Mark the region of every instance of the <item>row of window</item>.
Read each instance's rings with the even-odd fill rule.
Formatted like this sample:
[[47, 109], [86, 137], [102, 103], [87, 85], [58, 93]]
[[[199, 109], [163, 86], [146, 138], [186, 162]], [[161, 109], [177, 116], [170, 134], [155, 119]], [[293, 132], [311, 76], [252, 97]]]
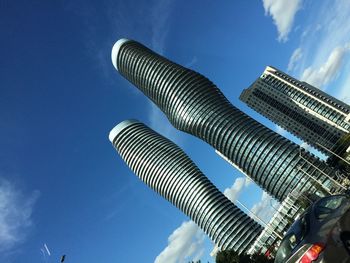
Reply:
[[[272, 121], [301, 139], [318, 148], [314, 143], [315, 142], [323, 143], [321, 144], [328, 148], [332, 148], [334, 145], [334, 143], [329, 141], [323, 134], [316, 133], [308, 129], [305, 129], [303, 125], [301, 125], [296, 121], [294, 120], [292, 115], [287, 115], [281, 114], [268, 104], [260, 99], [256, 98], [257, 97], [249, 96], [247, 102], [248, 106], [252, 107], [253, 109]], [[336, 129], [331, 132], [340, 137], [343, 135], [337, 131], [340, 131]], [[322, 127], [327, 127], [323, 122]]]
[[282, 103], [273, 98], [261, 91], [257, 89], [256, 89], [252, 92], [255, 96], [268, 104], [272, 106], [280, 112], [293, 119], [300, 124], [307, 128], [311, 131], [317, 134], [322, 134], [323, 137], [328, 138], [332, 143], [332, 144], [336, 143], [339, 139], [339, 137], [333, 134], [328, 131], [323, 127], [307, 118], [296, 111], [287, 107]]
[[324, 117], [335, 123], [348, 130], [350, 129], [350, 125], [348, 123], [344, 122], [345, 116], [336, 111], [324, 104], [316, 100], [302, 92], [292, 87], [287, 84], [282, 82], [276, 78], [270, 75], [264, 77], [264, 81], [292, 99], [303, 105]]
[[[277, 96], [274, 87], [273, 87], [262, 82], [259, 82], [257, 86], [260, 89], [265, 93], [273, 97], [277, 100], [282, 98]], [[269, 105], [270, 104], [262, 103], [261, 104], [260, 100], [253, 99], [251, 98], [255, 98], [251, 96], [249, 97], [248, 98], [248, 103], [252, 104], [255, 106], [257, 105], [262, 107], [262, 108], [265, 112], [267, 107], [267, 111], [268, 113], [270, 109], [274, 111], [274, 108]], [[339, 136], [340, 136], [344, 135], [344, 131], [337, 128], [336, 127], [335, 125], [331, 125], [323, 121], [322, 121], [318, 124], [330, 130], [335, 134], [335, 133]], [[302, 109], [295, 103], [291, 103], [292, 101], [288, 103], [288, 107], [297, 111]], [[309, 114], [308, 118], [312, 120], [313, 121], [318, 122], [319, 120], [318, 118], [310, 114]], [[274, 112], [272, 115], [274, 118], [278, 117]], [[344, 122], [344, 127], [349, 127], [349, 125]], [[295, 125], [293, 125], [289, 124], [289, 127], [294, 127]], [[332, 127], [334, 129], [329, 129]]]
[[224, 196], [193, 164], [190, 159], [187, 158], [185, 154], [169, 141], [155, 133], [151, 130], [142, 124], [138, 123], [129, 126], [120, 132], [114, 141], [115, 146], [122, 157], [129, 166], [141, 180], [173, 204], [190, 217], [195, 222], [212, 238], [214, 242], [239, 251], [245, 251], [248, 247], [260, 233], [262, 227], [243, 212]]
[[299, 81], [292, 78], [280, 72], [276, 71], [274, 74], [297, 86], [303, 89], [309, 93], [330, 104], [344, 112], [348, 113], [350, 112], [349, 109], [342, 106], [337, 103], [329, 98], [328, 98], [303, 84]]
[[291, 199], [289, 203], [282, 203], [283, 207], [279, 208], [278, 213], [278, 214], [274, 216], [274, 218], [270, 221], [268, 229], [265, 229], [263, 233], [258, 238], [255, 243], [255, 245], [254, 249], [258, 251], [262, 245], [267, 249], [275, 242], [277, 238], [274, 234], [274, 231], [279, 233], [282, 235], [284, 234], [290, 225], [290, 223], [288, 219], [288, 217], [294, 218], [297, 214], [301, 212], [300, 208], [298, 209], [293, 209], [293, 206], [296, 205], [296, 201]]

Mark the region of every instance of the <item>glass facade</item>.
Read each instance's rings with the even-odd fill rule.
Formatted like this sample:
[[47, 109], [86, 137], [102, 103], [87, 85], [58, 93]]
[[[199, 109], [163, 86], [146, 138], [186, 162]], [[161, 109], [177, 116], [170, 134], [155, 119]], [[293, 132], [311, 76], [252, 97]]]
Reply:
[[[116, 58], [117, 69], [120, 73], [137, 87], [157, 105], [166, 115], [172, 124], [178, 129], [198, 137], [211, 145], [241, 169], [261, 187], [272, 196], [281, 202], [294, 189], [300, 189], [312, 192], [322, 191], [315, 184], [316, 179], [322, 186], [331, 184], [328, 176], [334, 177], [334, 172], [326, 163], [309, 153], [305, 152], [301, 155], [302, 149], [297, 145], [259, 123], [232, 105], [215, 85], [208, 79], [196, 72], [178, 65], [155, 53], [141, 44], [134, 41], [128, 41], [121, 46]], [[336, 187], [329, 187], [330, 192], [337, 191]]]
[[285, 129], [306, 142], [310, 145], [328, 155], [331, 153], [327, 150], [333, 150], [336, 146], [340, 139], [350, 132], [350, 107], [346, 104], [332, 97], [307, 83], [296, 80], [284, 73], [271, 67], [267, 67], [261, 77], [254, 82], [250, 87], [242, 92], [240, 99], [252, 108]]
[[110, 139], [120, 155], [130, 168], [143, 182], [186, 214], [222, 249], [233, 249], [240, 253], [248, 250], [256, 238], [262, 232], [262, 227], [237, 207], [216, 188], [181, 149], [169, 140], [160, 135], [141, 123], [136, 121], [124, 121], [115, 127], [111, 132]]
[[301, 215], [304, 210], [298, 203], [294, 193], [288, 195], [284, 201], [276, 208], [276, 212], [267, 225], [264, 229], [251, 247], [248, 253], [252, 254], [257, 253], [265, 253], [268, 251], [272, 254], [274, 254], [279, 245], [281, 239], [294, 221], [297, 217]]
[[322, 136], [327, 138], [331, 145], [334, 145], [340, 138], [339, 134], [335, 134], [329, 131], [325, 128], [320, 125], [315, 121], [313, 121], [308, 118], [304, 115], [300, 113], [296, 110], [295, 109], [286, 107], [285, 104], [284, 104], [276, 99], [260, 90], [256, 89], [251, 93], [256, 97], [270, 105], [279, 112], [289, 116], [291, 118], [297, 122], [301, 125], [315, 133], [323, 134], [322, 135]]

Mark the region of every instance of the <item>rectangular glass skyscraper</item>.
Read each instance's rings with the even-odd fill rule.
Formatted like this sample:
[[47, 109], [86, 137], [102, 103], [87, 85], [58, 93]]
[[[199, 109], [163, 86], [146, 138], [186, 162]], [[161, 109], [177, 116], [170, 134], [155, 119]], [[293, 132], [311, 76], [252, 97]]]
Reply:
[[329, 155], [331, 150], [335, 150], [338, 146], [340, 139], [346, 137], [350, 130], [350, 106], [316, 88], [305, 82], [301, 82], [277, 69], [270, 66], [268, 66], [260, 77], [248, 88], [242, 92], [240, 99], [253, 109], [315, 148]]

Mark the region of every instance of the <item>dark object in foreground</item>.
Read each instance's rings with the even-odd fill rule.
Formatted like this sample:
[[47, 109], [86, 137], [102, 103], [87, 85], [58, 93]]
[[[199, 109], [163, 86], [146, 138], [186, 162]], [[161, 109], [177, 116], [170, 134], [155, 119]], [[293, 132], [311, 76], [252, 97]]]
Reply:
[[307, 210], [294, 223], [286, 233], [276, 254], [275, 263], [290, 263], [294, 262], [309, 263], [317, 263], [350, 262], [350, 197], [347, 195], [335, 195], [320, 199], [316, 202]]
[[61, 258], [61, 262], [60, 260], [61, 263], [64, 262], [66, 255], [63, 255]]
[[241, 254], [239, 255], [236, 251], [232, 250], [222, 250], [224, 251], [219, 251], [216, 257], [216, 263], [273, 263], [273, 259], [268, 259], [265, 255], [261, 254], [255, 254], [251, 256], [246, 254]]

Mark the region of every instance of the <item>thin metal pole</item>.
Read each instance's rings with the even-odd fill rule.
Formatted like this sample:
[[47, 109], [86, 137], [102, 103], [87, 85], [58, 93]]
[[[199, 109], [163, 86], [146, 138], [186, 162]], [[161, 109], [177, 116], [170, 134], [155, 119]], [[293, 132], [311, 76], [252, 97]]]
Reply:
[[252, 178], [251, 178], [239, 167], [225, 156], [220, 152], [217, 150], [214, 151], [222, 158], [230, 164], [239, 171], [243, 174], [244, 174], [247, 179], [252, 182], [255, 183], [253, 179], [252, 181]]
[[278, 233], [272, 229], [270, 229], [270, 228], [266, 222], [265, 222], [258, 216], [254, 213], [238, 200], [235, 201], [248, 211], [264, 225], [265, 227], [266, 228], [273, 232], [278, 238], [283, 239], [283, 237]]
[[270, 199], [270, 205], [277, 213], [278, 211], [279, 210], [275, 208], [272, 203], [273, 199]]
[[328, 189], [321, 183], [314, 178], [308, 173], [305, 171], [299, 166], [296, 168], [308, 176], [317, 183], [325, 190], [331, 195], [332, 195], [332, 194], [329, 189]]
[[345, 159], [340, 156], [331, 150], [324, 146], [318, 143], [315, 143], [324, 149], [340, 159], [345, 162], [349, 165], [350, 165], [350, 162], [349, 162]]
[[[299, 150], [299, 157], [303, 159], [304, 161], [308, 163], [313, 167], [324, 175], [334, 183], [339, 186], [345, 190], [348, 189], [342, 185], [335, 180], [320, 169], [301, 155], [301, 147]], [[312, 178], [322, 186], [324, 187], [323, 184], [320, 183], [315, 179], [311, 176], [311, 178]], [[305, 173], [307, 172], [302, 171]]]

